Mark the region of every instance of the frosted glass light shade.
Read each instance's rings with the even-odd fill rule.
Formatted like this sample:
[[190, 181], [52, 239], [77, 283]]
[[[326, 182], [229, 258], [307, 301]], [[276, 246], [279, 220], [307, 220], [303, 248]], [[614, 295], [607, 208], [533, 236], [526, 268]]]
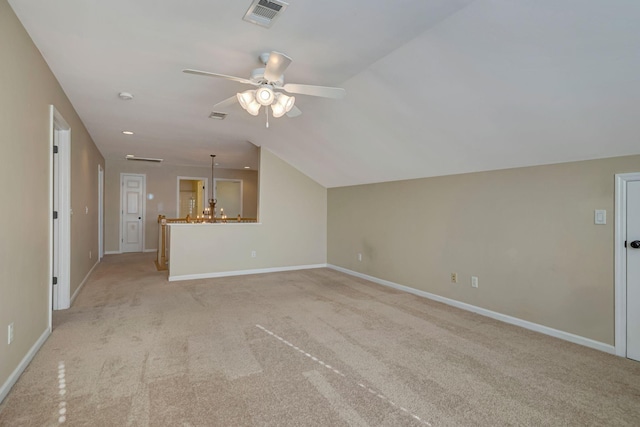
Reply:
[[237, 93], [237, 97], [238, 101], [242, 108], [246, 110], [250, 114], [254, 116], [258, 115], [260, 108], [260, 104], [256, 101], [255, 94], [256, 90], [248, 90], [241, 93]]
[[254, 99], [253, 101], [249, 103], [246, 109], [246, 111], [250, 114], [254, 116], [257, 116], [259, 112], [261, 105], [257, 102]]
[[282, 116], [293, 108], [295, 101], [295, 97], [290, 97], [281, 93], [276, 95], [276, 100], [271, 106], [274, 118], [277, 118]]
[[274, 102], [275, 95], [273, 91], [269, 85], [265, 85], [260, 87], [260, 88], [256, 90], [255, 98], [257, 102], [265, 106], [270, 105]]
[[243, 109], [247, 110], [248, 105], [253, 101], [255, 100], [255, 90], [248, 90], [246, 91], [241, 93], [237, 93], [237, 97], [238, 101]]

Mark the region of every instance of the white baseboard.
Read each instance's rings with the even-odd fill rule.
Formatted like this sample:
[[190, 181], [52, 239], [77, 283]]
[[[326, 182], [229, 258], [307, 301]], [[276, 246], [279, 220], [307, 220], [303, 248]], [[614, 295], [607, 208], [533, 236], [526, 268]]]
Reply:
[[[122, 254], [125, 252], [117, 251], [105, 251], [104, 254], [107, 255], [118, 254]], [[155, 248], [151, 249], [144, 249], [142, 252], [146, 253], [157, 252], [157, 249]], [[133, 253], [135, 253], [134, 251]]]
[[312, 265], [302, 265], [296, 266], [278, 267], [257, 269], [233, 271], [220, 272], [196, 274], [173, 276], [169, 275], [168, 281], [178, 281], [211, 278], [215, 278], [232, 276], [245, 275], [289, 271], [309, 269], [319, 268], [323, 268], [327, 267], [327, 264], [316, 264]]
[[27, 353], [5, 382], [0, 389], [0, 404], [6, 397], [15, 383], [16, 383], [20, 376], [24, 371], [51, 333], [49, 328], [47, 328]]
[[458, 308], [472, 312], [504, 322], [547, 335], [598, 350], [611, 354], [615, 354], [615, 347], [611, 345], [567, 332], [559, 330], [503, 314], [448, 298], [399, 284], [333, 265], [328, 264], [327, 267], [353, 276], [365, 279], [378, 284], [390, 287], [433, 300]]
[[71, 298], [70, 302], [70, 306], [71, 306], [82, 288], [85, 284], [92, 273], [93, 271], [100, 262], [101, 261], [97, 261], [89, 271], [86, 275], [83, 280], [74, 293]]

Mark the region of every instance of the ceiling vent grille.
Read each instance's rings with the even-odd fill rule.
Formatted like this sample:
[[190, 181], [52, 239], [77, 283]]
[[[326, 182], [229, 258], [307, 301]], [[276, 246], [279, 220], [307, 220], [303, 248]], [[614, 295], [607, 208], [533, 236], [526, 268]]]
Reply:
[[127, 160], [136, 161], [152, 162], [159, 163], [163, 161], [163, 159], [156, 158], [138, 157], [130, 155], [127, 155], [126, 158]]
[[288, 5], [286, 2], [278, 0], [254, 0], [248, 10], [243, 19], [243, 20], [268, 28], [272, 25], [276, 18], [285, 10]]
[[218, 112], [213, 111], [209, 116], [209, 118], [214, 119], [220, 120], [224, 120], [227, 117], [228, 113]]

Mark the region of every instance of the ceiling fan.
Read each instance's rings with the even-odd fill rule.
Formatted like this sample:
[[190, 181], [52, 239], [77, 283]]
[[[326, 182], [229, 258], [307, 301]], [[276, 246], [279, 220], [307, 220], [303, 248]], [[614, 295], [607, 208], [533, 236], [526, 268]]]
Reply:
[[237, 102], [248, 112], [252, 115], [257, 116], [261, 106], [265, 106], [268, 128], [268, 107], [270, 106], [274, 117], [280, 117], [286, 114], [289, 118], [299, 116], [302, 112], [295, 105], [295, 96], [289, 96], [284, 93], [306, 95], [337, 99], [343, 98], [347, 92], [342, 88], [318, 86], [300, 84], [284, 83], [284, 72], [292, 61], [290, 57], [280, 52], [273, 51], [269, 53], [260, 54], [259, 59], [266, 67], [254, 69], [248, 79], [216, 73], [190, 69], [182, 70], [186, 73], [221, 78], [254, 86], [258, 89], [251, 89], [237, 94], [215, 105], [214, 108], [225, 108]]

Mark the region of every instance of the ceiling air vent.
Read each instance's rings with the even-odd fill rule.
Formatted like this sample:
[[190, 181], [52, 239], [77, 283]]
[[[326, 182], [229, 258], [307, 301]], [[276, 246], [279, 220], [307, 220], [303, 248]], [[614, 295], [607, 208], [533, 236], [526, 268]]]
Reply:
[[278, 0], [254, 0], [248, 10], [243, 19], [243, 20], [265, 27], [269, 28], [278, 16], [285, 10], [288, 5], [286, 2]]
[[163, 159], [156, 158], [138, 157], [137, 157], [133, 155], [127, 155], [126, 158], [128, 160], [137, 161], [154, 162], [159, 163], [163, 161]]
[[220, 120], [224, 120], [227, 117], [228, 113], [218, 112], [213, 111], [209, 116], [209, 118], [214, 119]]

